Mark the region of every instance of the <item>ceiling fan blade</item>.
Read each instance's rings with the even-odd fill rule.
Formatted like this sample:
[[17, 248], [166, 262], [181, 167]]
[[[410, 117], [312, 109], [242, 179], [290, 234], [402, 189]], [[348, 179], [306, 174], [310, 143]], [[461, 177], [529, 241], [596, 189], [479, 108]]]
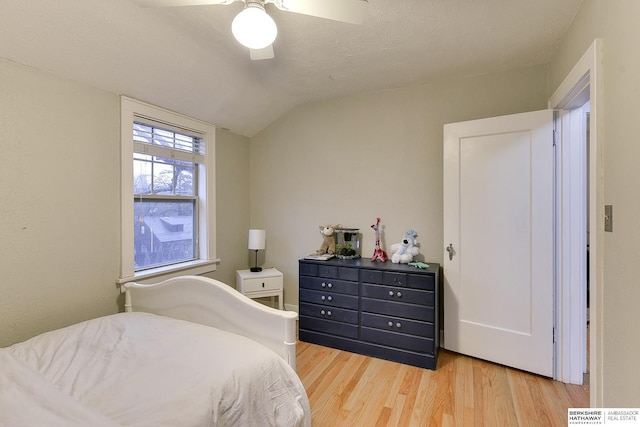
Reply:
[[259, 60], [270, 59], [274, 58], [274, 54], [273, 45], [270, 45], [262, 49], [250, 49], [250, 56], [251, 60]]
[[134, 0], [134, 2], [143, 7], [163, 7], [186, 6], [216, 5], [220, 4], [227, 5], [232, 3], [235, 1], [243, 1], [241, 0]]
[[286, 11], [350, 23], [358, 24], [362, 23], [367, 12], [368, 4], [368, 0], [266, 0], [266, 3], [272, 3], [279, 9]]

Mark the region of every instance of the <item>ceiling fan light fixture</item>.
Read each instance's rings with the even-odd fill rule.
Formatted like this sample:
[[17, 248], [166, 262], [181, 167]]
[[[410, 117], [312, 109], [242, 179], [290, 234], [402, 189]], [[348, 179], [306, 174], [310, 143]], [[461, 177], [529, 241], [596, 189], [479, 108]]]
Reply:
[[275, 41], [277, 34], [277, 28], [275, 22], [265, 11], [263, 4], [256, 2], [247, 1], [247, 5], [234, 19], [232, 23], [232, 32], [235, 38], [243, 45], [251, 49], [263, 49], [270, 45]]

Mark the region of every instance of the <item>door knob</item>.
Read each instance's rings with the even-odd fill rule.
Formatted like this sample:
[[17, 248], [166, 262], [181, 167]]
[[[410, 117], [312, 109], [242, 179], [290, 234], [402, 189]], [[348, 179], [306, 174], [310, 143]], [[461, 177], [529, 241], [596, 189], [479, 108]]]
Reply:
[[449, 259], [452, 260], [454, 255], [456, 253], [454, 248], [453, 247], [452, 243], [450, 243], [446, 248], [446, 249], [449, 254]]

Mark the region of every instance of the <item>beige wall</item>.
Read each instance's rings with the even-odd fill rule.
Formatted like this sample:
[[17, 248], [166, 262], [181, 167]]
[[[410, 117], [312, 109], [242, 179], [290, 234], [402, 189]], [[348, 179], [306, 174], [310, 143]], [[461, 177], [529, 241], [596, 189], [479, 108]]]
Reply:
[[216, 130], [216, 166], [217, 254], [221, 261], [216, 272], [207, 275], [235, 287], [235, 270], [249, 268], [248, 234], [250, 214], [249, 209], [249, 138], [224, 130]]
[[33, 69], [0, 59], [0, 174], [2, 183], [0, 199], [0, 345], [6, 345], [44, 331], [117, 310], [115, 278], [119, 267], [119, 98], [115, 95], [50, 76]]
[[[0, 259], [0, 346], [6, 346], [39, 333], [98, 316], [117, 312], [122, 302], [115, 284], [119, 271], [120, 184], [119, 153], [120, 113], [117, 95], [69, 81], [0, 58]], [[234, 285], [236, 269], [247, 265], [246, 237], [238, 238], [246, 233], [249, 221], [248, 206], [248, 139], [225, 131], [218, 131], [216, 141], [217, 169], [217, 227], [219, 235], [217, 253], [222, 262], [211, 276]]]
[[[603, 330], [602, 365], [603, 407], [640, 407], [640, 376], [637, 364], [640, 354], [640, 342], [638, 338], [640, 285], [636, 267], [640, 258], [640, 168], [640, 146], [636, 138], [636, 124], [640, 115], [640, 56], [637, 49], [640, 44], [640, 2], [633, 0], [586, 0], [550, 66], [549, 92], [553, 92], [566, 74], [595, 38], [603, 38], [603, 93], [599, 94], [603, 109], [603, 137], [599, 141], [603, 156], [604, 204], [614, 205], [614, 229], [612, 233], [604, 233], [604, 264], [601, 309]], [[602, 213], [603, 206], [597, 208]]]
[[375, 237], [370, 225], [380, 216], [384, 226], [383, 243], [386, 248], [399, 241], [409, 228], [417, 231], [422, 254], [426, 260], [441, 263], [443, 259], [443, 224], [442, 165], [443, 125], [447, 123], [546, 108], [546, 67], [541, 66], [509, 72], [465, 78], [450, 78], [428, 84], [375, 92], [300, 106], [287, 114], [251, 140], [251, 225], [267, 229], [266, 265], [277, 267], [285, 274], [285, 303], [290, 307], [297, 306], [297, 260], [319, 248], [321, 240], [317, 227], [322, 224], [338, 224], [360, 228], [362, 235], [362, 255], [368, 258], [373, 252]]

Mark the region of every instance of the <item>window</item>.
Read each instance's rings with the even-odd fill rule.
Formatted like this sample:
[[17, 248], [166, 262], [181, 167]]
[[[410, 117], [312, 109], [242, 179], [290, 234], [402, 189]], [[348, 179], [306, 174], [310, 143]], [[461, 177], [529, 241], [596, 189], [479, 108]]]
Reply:
[[162, 279], [181, 274], [200, 274], [215, 270], [215, 250], [214, 159], [215, 128], [208, 124], [162, 109], [127, 98], [122, 96], [121, 104], [122, 112], [121, 158], [122, 164], [122, 265], [119, 283], [153, 277]]

